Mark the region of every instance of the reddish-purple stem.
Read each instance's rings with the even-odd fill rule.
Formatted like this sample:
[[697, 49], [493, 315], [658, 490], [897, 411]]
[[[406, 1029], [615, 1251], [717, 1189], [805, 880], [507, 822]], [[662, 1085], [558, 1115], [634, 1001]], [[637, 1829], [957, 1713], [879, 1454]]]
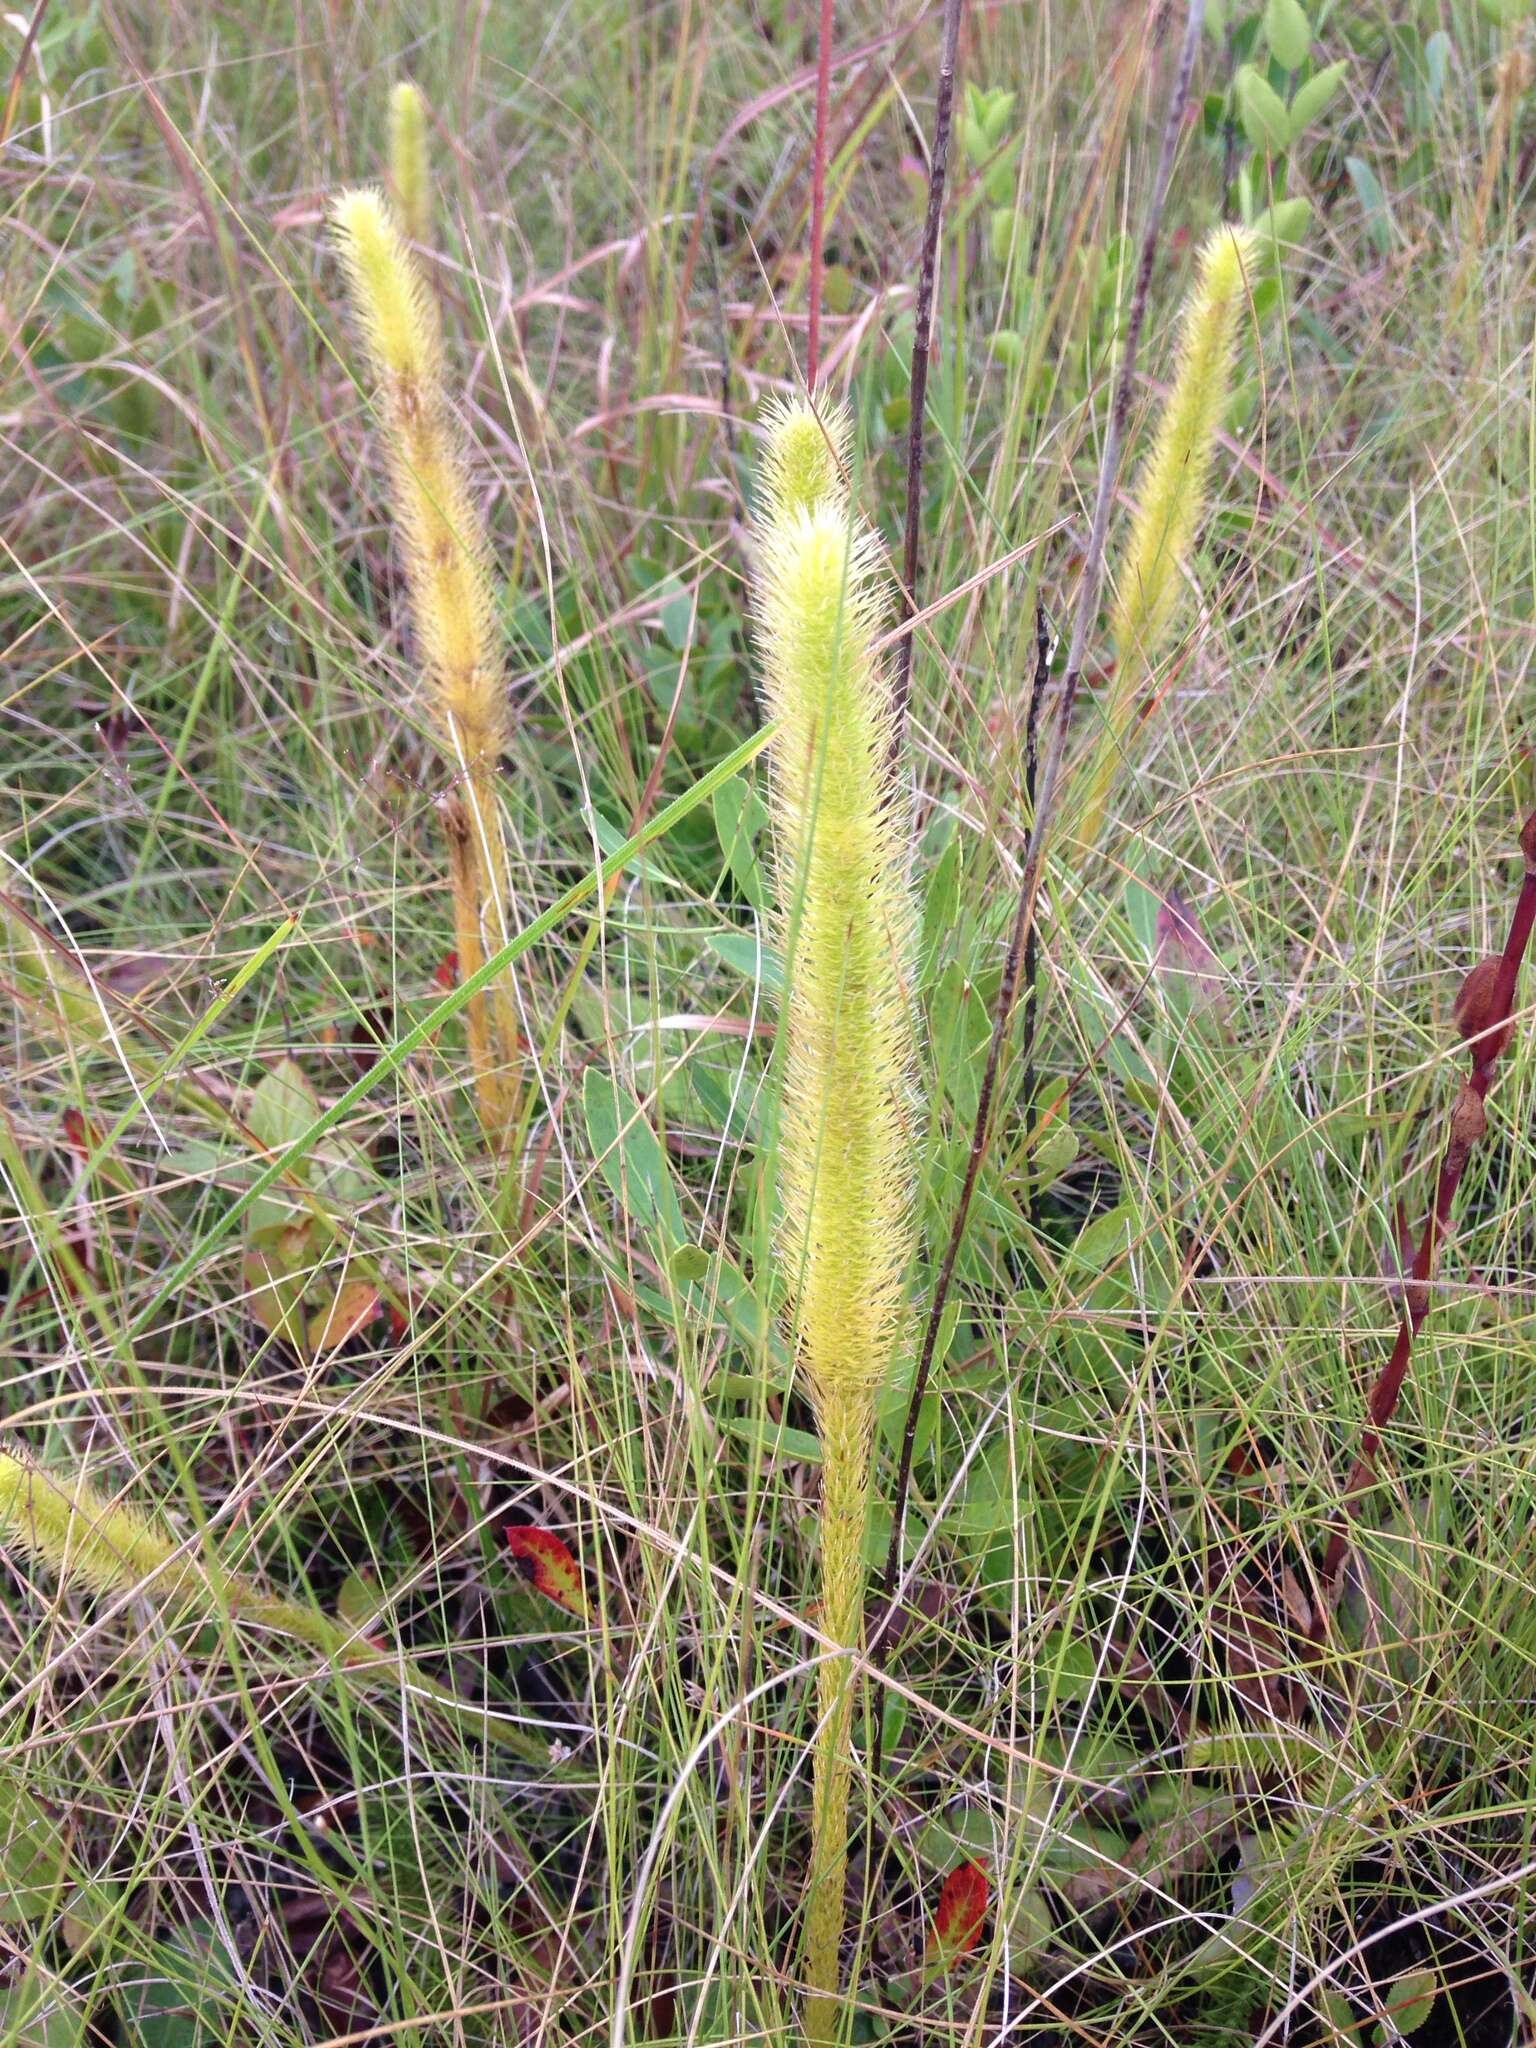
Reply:
[[821, 0], [817, 64], [814, 148], [813, 153], [808, 337], [807, 342], [807, 387], [814, 392], [820, 363], [820, 329], [823, 291], [825, 192], [831, 61], [834, 25], [834, 0]]
[[1414, 1341], [1427, 1315], [1440, 1244], [1449, 1229], [1455, 1197], [1468, 1160], [1482, 1128], [1482, 1110], [1507, 1040], [1518, 977], [1536, 919], [1536, 815], [1533, 811], [1521, 832], [1527, 865], [1505, 946], [1498, 960], [1481, 1027], [1470, 1041], [1471, 1070], [1451, 1117], [1450, 1135], [1438, 1170], [1434, 1198], [1404, 1287], [1402, 1316], [1391, 1353], [1369, 1396], [1367, 1424], [1344, 1490], [1342, 1514], [1331, 1535], [1322, 1570], [1324, 1589], [1335, 1590], [1347, 1555], [1349, 1521], [1358, 1508], [1360, 1494], [1373, 1482], [1382, 1431], [1394, 1415], [1409, 1368]]

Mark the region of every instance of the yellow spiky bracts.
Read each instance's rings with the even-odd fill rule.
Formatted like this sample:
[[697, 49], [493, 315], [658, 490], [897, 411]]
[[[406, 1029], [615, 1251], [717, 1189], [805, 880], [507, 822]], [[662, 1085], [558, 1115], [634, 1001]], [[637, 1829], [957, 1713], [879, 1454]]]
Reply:
[[1117, 669], [1106, 715], [1106, 729], [1093, 764], [1081, 831], [1084, 840], [1095, 838], [1102, 822], [1105, 801], [1136, 719], [1136, 701], [1149, 667], [1158, 659], [1179, 601], [1182, 569], [1204, 513], [1206, 490], [1216, 439], [1228, 398], [1240, 319], [1248, 304], [1254, 240], [1246, 228], [1224, 224], [1209, 236], [1200, 251], [1196, 280], [1182, 316], [1176, 374], [1135, 489], [1135, 513], [1116, 581], [1111, 627]]
[[25, 1453], [6, 1448], [0, 1450], [0, 1541], [43, 1565], [59, 1583], [101, 1596], [138, 1594], [171, 1611], [208, 1619], [221, 1603], [232, 1612], [331, 1653], [344, 1639], [344, 1633], [315, 1611], [269, 1597], [250, 1582], [194, 1558], [147, 1521], [135, 1508], [101, 1492], [84, 1473], [60, 1473], [41, 1468]]
[[339, 1678], [369, 1677], [404, 1686], [493, 1742], [535, 1762], [548, 1763], [548, 1744], [512, 1722], [460, 1698], [403, 1656], [383, 1656], [353, 1631], [315, 1608], [267, 1594], [252, 1579], [230, 1570], [206, 1550], [175, 1543], [136, 1508], [103, 1492], [85, 1473], [46, 1470], [18, 1445], [0, 1444], [0, 1544], [45, 1567], [61, 1587], [100, 1596], [142, 1597], [179, 1622], [205, 1623], [223, 1612], [264, 1633], [292, 1639], [320, 1652]]
[[[876, 1399], [900, 1343], [906, 1270], [913, 1238], [911, 1085], [914, 1045], [909, 969], [913, 927], [902, 827], [888, 772], [895, 722], [889, 675], [874, 649], [886, 590], [877, 540], [852, 514], [843, 486], [849, 422], [839, 411], [803, 404], [779, 408], [770, 421], [758, 546], [757, 629], [769, 707], [778, 724], [770, 774], [779, 906], [786, 963], [782, 1100], [779, 1133], [779, 1233], [797, 1355], [817, 1418], [822, 1447], [821, 1558], [823, 1631], [837, 1643], [860, 1649], [865, 1576], [862, 1556]], [[837, 2029], [854, 1675], [848, 1656], [820, 1663], [811, 1868], [806, 1911], [807, 2037], [829, 2041]]]
[[424, 246], [431, 240], [432, 196], [426, 134], [426, 105], [416, 86], [408, 81], [400, 81], [392, 90], [389, 107], [389, 152], [390, 178], [401, 225], [409, 241]]
[[[430, 705], [462, 779], [466, 824], [463, 847], [450, 848], [461, 975], [469, 975], [507, 936], [508, 865], [497, 787], [500, 752], [507, 737], [505, 691], [488, 541], [470, 490], [459, 434], [446, 397], [439, 320], [417, 264], [383, 193], [372, 187], [343, 192], [331, 205], [332, 227], [378, 391], [395, 512]], [[509, 980], [501, 978], [469, 1031], [472, 1063], [486, 1047], [493, 1064], [475, 1071], [487, 1134], [501, 1139], [514, 1121], [520, 1046], [517, 1011]]]
[[815, 402], [773, 397], [764, 406], [760, 423], [764, 435], [760, 481], [763, 498], [765, 527], [781, 520], [791, 511], [809, 509], [824, 501], [845, 503], [852, 422], [846, 408], [825, 399]]

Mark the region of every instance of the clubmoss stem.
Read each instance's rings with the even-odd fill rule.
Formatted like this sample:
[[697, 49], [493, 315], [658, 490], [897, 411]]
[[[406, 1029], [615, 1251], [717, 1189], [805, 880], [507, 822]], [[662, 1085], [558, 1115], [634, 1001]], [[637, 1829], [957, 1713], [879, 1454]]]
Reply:
[[1160, 653], [1178, 603], [1183, 567], [1204, 513], [1207, 484], [1217, 436], [1228, 398], [1240, 316], [1247, 303], [1253, 239], [1246, 229], [1225, 224], [1214, 231], [1201, 249], [1196, 280], [1182, 318], [1176, 374], [1136, 487], [1134, 517], [1117, 580], [1111, 630], [1117, 663], [1100, 742], [1090, 771], [1080, 831], [1084, 843], [1093, 843], [1102, 827], [1107, 799], [1137, 719], [1137, 699], [1147, 674]]
[[[498, 794], [499, 758], [506, 736], [505, 695], [487, 537], [472, 498], [457, 429], [446, 399], [439, 320], [418, 266], [381, 191], [363, 188], [342, 193], [332, 205], [332, 225], [380, 399], [397, 526], [401, 537], [416, 633], [434, 714], [459, 773], [469, 831], [461, 865], [454, 871], [455, 921], [461, 932], [471, 919], [481, 935], [482, 958], [506, 942], [509, 867]], [[482, 1111], [493, 1120], [486, 1134], [500, 1144], [516, 1122], [521, 1044], [516, 1003], [509, 979], [501, 977], [490, 990], [490, 1026], [482, 1036], [480, 1059], [489, 1047], [494, 1065], [475, 1070]]]
[[323, 1655], [337, 1674], [352, 1683], [374, 1675], [432, 1701], [454, 1719], [531, 1762], [549, 1766], [548, 1745], [515, 1724], [462, 1699], [415, 1666], [377, 1647], [313, 1607], [273, 1596], [208, 1553], [194, 1554], [161, 1531], [135, 1507], [102, 1492], [84, 1473], [53, 1472], [36, 1464], [26, 1452], [0, 1447], [0, 1542], [44, 1567], [61, 1585], [99, 1596], [142, 1597], [177, 1621], [211, 1622], [226, 1612], [233, 1620], [303, 1643]]
[[389, 151], [390, 177], [402, 227], [407, 237], [420, 247], [431, 241], [432, 195], [426, 131], [427, 122], [426, 105], [418, 89], [410, 81], [401, 81], [392, 89], [389, 111]]
[[791, 1294], [793, 1335], [822, 1442], [821, 1580], [823, 1633], [848, 1654], [828, 1656], [819, 1668], [812, 1844], [806, 1914], [807, 2038], [818, 2044], [837, 2032], [851, 1773], [850, 1740], [864, 1597], [863, 1545], [875, 1403], [900, 1337], [912, 1229], [910, 1089], [914, 1055], [908, 967], [914, 918], [905, 880], [904, 835], [887, 776], [895, 722], [890, 677], [873, 650], [884, 594], [876, 542], [856, 521], [841, 485], [848, 426], [841, 416], [798, 405], [779, 411], [770, 426], [759, 549], [758, 624], [768, 700], [779, 724], [770, 777], [788, 994], [781, 1024], [784, 1080], [779, 1137], [780, 1242]]

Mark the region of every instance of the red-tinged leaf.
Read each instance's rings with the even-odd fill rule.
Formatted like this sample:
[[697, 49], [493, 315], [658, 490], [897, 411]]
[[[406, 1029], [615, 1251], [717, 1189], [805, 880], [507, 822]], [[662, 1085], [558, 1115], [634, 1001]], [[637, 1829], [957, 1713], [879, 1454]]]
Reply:
[[174, 957], [148, 953], [125, 955], [103, 970], [98, 978], [117, 994], [130, 999], [135, 998], [151, 985], [169, 975], [179, 963]]
[[317, 1357], [331, 1352], [365, 1328], [377, 1312], [381, 1298], [378, 1289], [366, 1281], [357, 1280], [342, 1283], [328, 1306], [318, 1310], [311, 1316], [308, 1328], [308, 1348]]
[[1206, 940], [1192, 908], [1178, 890], [1170, 888], [1158, 903], [1155, 932], [1155, 964], [1161, 981], [1177, 1011], [1183, 1014], [1207, 1010], [1222, 1017], [1225, 1007], [1225, 980], [1218, 958]]
[[389, 1317], [391, 1341], [397, 1344], [403, 1342], [409, 1333], [410, 1324], [406, 1312], [394, 1303], [389, 1303]]
[[443, 956], [434, 972], [433, 981], [435, 986], [447, 992], [451, 991], [457, 986], [459, 965], [457, 950], [449, 950]]
[[63, 1111], [62, 1124], [66, 1145], [83, 1160], [98, 1141], [97, 1133], [78, 1108], [72, 1106]]
[[281, 1258], [254, 1248], [246, 1254], [243, 1266], [247, 1308], [260, 1327], [270, 1335], [282, 1338], [302, 1359], [305, 1355], [306, 1341], [302, 1304], [303, 1278], [292, 1272]]
[[536, 1590], [568, 1612], [584, 1620], [588, 1618], [588, 1607], [579, 1565], [567, 1545], [550, 1531], [530, 1526], [508, 1526], [505, 1532], [509, 1553], [523, 1575]]
[[975, 1947], [988, 1908], [990, 1885], [985, 1868], [977, 1861], [960, 1864], [944, 1881], [927, 1947], [925, 1960], [930, 1971], [945, 1971]]

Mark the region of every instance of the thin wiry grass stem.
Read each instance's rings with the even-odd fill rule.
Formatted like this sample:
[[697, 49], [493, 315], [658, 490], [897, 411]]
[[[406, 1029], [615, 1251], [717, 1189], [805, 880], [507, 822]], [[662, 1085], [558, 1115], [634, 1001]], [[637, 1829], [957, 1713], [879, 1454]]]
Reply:
[[934, 287], [948, 164], [956, 65], [963, 0], [945, 0], [931, 153], [910, 371], [904, 548], [899, 599], [902, 623], [909, 627], [898, 642], [893, 684], [895, 715], [891, 760], [893, 774], [902, 754], [911, 686], [913, 635], [910, 625], [917, 609], [915, 592], [919, 566], [927, 382], [931, 348]]
[[[1027, 814], [1032, 822], [1036, 814], [1039, 760], [1039, 725], [1050, 672], [1051, 636], [1044, 604], [1037, 600], [1035, 610], [1035, 661], [1026, 721], [1024, 790]], [[1022, 1045], [1024, 1111], [1026, 1128], [1034, 1132], [1037, 1116], [1038, 1077], [1036, 1059], [1038, 1028], [1038, 933], [1032, 920], [1025, 940]], [[1033, 1228], [1040, 1227], [1040, 1190], [1032, 1172], [1027, 1171], [1027, 1208]]]
[[[1032, 932], [1043, 856], [1061, 783], [1070, 726], [1090, 633], [1098, 616], [1109, 512], [1172, 165], [1190, 93], [1204, 14], [1204, 0], [1190, 0], [1180, 58], [1166, 114], [1157, 169], [1142, 241], [1118, 383], [1102, 449], [1094, 508], [1075, 612], [1067, 665], [1035, 810], [1027, 836], [1016, 911], [995, 1006], [964, 1179], [930, 1301], [905, 1421], [893, 1500], [891, 1534], [880, 1586], [882, 1611], [870, 1635], [873, 1654], [898, 1610], [901, 1554], [918, 1419], [930, 1378], [937, 1339], [988, 1140], [996, 1083], [1018, 989], [1024, 953]], [[876, 1715], [870, 1777], [877, 1788], [883, 1761], [883, 1716]]]

